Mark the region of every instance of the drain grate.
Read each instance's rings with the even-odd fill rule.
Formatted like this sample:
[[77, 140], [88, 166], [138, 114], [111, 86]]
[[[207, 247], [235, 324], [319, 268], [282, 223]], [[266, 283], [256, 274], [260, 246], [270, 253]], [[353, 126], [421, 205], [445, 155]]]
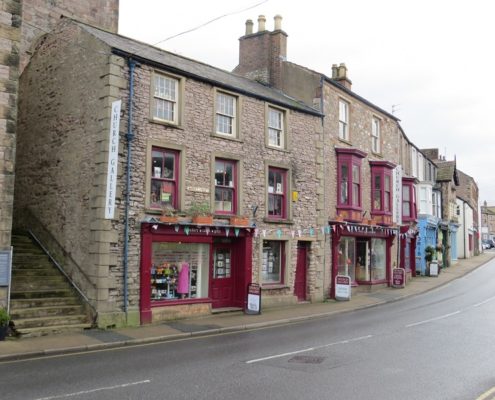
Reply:
[[311, 364], [321, 364], [325, 359], [325, 357], [313, 356], [295, 356], [288, 360], [288, 362], [292, 363]]

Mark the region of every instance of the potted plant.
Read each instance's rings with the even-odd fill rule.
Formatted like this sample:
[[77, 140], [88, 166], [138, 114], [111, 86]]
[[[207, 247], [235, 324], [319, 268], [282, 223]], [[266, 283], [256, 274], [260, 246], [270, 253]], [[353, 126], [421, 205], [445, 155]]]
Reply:
[[161, 222], [168, 223], [176, 223], [178, 220], [177, 210], [176, 210], [169, 204], [165, 204], [162, 209], [162, 213], [160, 219]]
[[192, 218], [192, 223], [197, 224], [206, 224], [211, 225], [213, 222], [213, 216], [210, 207], [209, 203], [193, 203], [189, 209], [188, 213]]
[[0, 341], [4, 341], [7, 334], [7, 332], [9, 327], [10, 317], [6, 309], [2, 307], [0, 307]]
[[249, 217], [245, 215], [240, 216], [238, 215], [234, 215], [230, 216], [230, 225], [237, 226], [248, 226], [249, 224]]

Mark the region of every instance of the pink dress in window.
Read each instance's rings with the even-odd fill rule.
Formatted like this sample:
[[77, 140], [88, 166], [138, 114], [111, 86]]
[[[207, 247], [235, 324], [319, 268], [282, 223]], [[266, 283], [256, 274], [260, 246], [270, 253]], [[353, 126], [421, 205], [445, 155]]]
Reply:
[[177, 293], [182, 294], [187, 294], [189, 291], [189, 264], [187, 263], [183, 263], [179, 272], [178, 277]]

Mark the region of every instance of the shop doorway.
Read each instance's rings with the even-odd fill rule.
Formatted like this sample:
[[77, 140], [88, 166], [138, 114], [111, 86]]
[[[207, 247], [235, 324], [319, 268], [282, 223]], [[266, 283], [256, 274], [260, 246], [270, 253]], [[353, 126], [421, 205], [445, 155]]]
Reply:
[[356, 242], [356, 281], [364, 281], [366, 282], [371, 280], [370, 275], [370, 271], [369, 267], [370, 263], [369, 240], [358, 239]]
[[298, 242], [297, 253], [297, 261], [295, 278], [294, 287], [294, 293], [297, 297], [299, 301], [306, 301], [307, 299], [307, 249], [307, 243], [303, 242]]
[[213, 264], [212, 269], [212, 279], [211, 288], [212, 308], [230, 307], [233, 306], [236, 268], [232, 256], [231, 246], [221, 245], [213, 245], [213, 255], [212, 260]]

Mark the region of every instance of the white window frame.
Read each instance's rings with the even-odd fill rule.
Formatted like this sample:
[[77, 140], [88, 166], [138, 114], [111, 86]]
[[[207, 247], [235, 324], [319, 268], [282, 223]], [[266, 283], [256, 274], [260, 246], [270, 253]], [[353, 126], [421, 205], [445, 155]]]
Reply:
[[[236, 96], [223, 92], [217, 90], [215, 98], [216, 104], [215, 126], [215, 130], [216, 134], [222, 135], [230, 137], [237, 137], [237, 119], [238, 99]], [[230, 122], [230, 132], [225, 132], [220, 129], [220, 119]], [[225, 106], [227, 101], [232, 101], [232, 107]]]
[[[268, 137], [267, 140], [268, 146], [283, 149], [286, 147], [286, 142], [285, 138], [286, 134], [285, 124], [285, 111], [280, 109], [269, 106], [268, 108], [267, 125], [267, 133]], [[273, 114], [278, 116], [278, 121], [272, 119]]]
[[417, 178], [418, 177], [417, 168], [417, 161], [418, 163], [417, 156], [417, 151], [413, 146], [411, 149], [411, 162], [412, 176]]
[[380, 119], [373, 117], [372, 120], [372, 129], [371, 134], [372, 148], [372, 152], [379, 154], [381, 153], [381, 132]]
[[[152, 92], [153, 96], [152, 115], [153, 120], [161, 121], [175, 124], [179, 124], [179, 115], [180, 79], [172, 76], [156, 72], [153, 75], [153, 81]], [[171, 105], [172, 118], [171, 119], [158, 115], [159, 103], [163, 106], [164, 111], [167, 104]], [[159, 89], [159, 80], [163, 80], [164, 84], [168, 82], [171, 84], [170, 89], [173, 85], [173, 90], [169, 90], [165, 86], [162, 93]]]
[[348, 141], [349, 139], [349, 104], [347, 101], [340, 99], [339, 102], [339, 139], [345, 140]]
[[424, 162], [424, 158], [422, 154], [420, 153], [418, 153], [418, 180], [422, 182], [423, 181], [425, 180], [424, 167], [425, 169]]

